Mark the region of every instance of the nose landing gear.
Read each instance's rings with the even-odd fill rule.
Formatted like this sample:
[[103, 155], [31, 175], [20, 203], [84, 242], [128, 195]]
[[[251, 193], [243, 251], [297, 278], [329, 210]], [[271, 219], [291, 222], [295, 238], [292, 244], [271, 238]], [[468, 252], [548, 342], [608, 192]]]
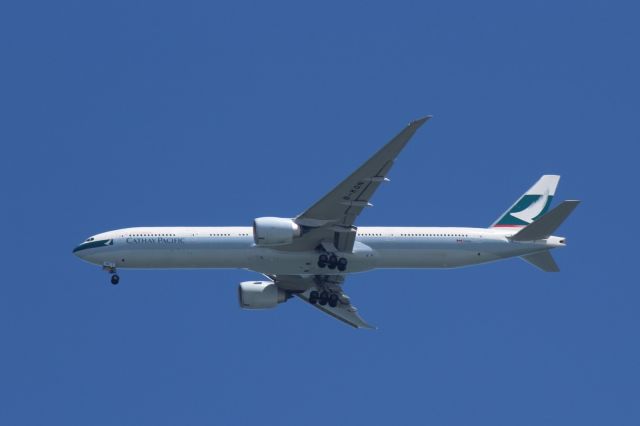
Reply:
[[107, 271], [111, 276], [110, 281], [112, 285], [116, 285], [119, 283], [120, 279], [119, 275], [117, 273], [115, 263], [107, 262], [103, 264], [103, 270]]

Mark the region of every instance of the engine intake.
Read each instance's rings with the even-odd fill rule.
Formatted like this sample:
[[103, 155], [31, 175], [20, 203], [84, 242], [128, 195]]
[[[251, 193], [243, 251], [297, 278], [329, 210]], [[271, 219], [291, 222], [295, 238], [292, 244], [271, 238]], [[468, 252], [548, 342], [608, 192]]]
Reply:
[[286, 218], [268, 217], [263, 217], [254, 219], [253, 226], [254, 243], [259, 246], [274, 246], [290, 244], [294, 238], [301, 235], [301, 227], [291, 219]]
[[238, 289], [239, 301], [241, 308], [246, 309], [263, 309], [274, 308], [277, 304], [285, 302], [289, 297], [287, 292], [277, 287], [276, 284], [270, 281], [248, 281], [246, 282], [241, 282]]

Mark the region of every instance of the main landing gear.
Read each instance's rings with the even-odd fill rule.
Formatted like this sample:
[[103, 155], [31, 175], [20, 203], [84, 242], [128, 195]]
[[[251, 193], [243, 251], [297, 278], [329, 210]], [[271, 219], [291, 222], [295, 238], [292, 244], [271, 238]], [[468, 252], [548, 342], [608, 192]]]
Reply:
[[345, 271], [348, 263], [347, 259], [343, 257], [338, 258], [335, 254], [331, 253], [324, 253], [319, 255], [318, 261], [317, 263], [318, 267], [322, 268], [327, 267], [332, 270], [337, 269], [342, 272]]
[[324, 307], [327, 303], [330, 307], [336, 307], [339, 302], [339, 298], [337, 294], [324, 291], [319, 292], [314, 290], [310, 292], [309, 301], [312, 305], [317, 303]]
[[107, 271], [111, 276], [110, 281], [112, 285], [116, 285], [119, 283], [120, 279], [119, 275], [116, 272], [116, 267], [114, 263], [110, 263], [108, 262], [104, 264], [103, 265], [103, 270]]

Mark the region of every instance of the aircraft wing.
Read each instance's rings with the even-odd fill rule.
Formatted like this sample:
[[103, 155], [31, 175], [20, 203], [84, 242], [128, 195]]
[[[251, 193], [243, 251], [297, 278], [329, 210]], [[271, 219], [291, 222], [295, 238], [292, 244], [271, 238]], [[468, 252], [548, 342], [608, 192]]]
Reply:
[[[376, 327], [369, 324], [360, 317], [357, 309], [351, 303], [350, 299], [342, 290], [342, 284], [344, 281], [344, 276], [340, 275], [314, 276], [282, 275], [268, 275], [279, 287], [293, 292], [294, 295], [323, 312], [355, 328], [375, 329]], [[320, 293], [324, 291], [328, 293], [337, 295], [339, 300], [335, 307], [331, 307], [328, 303], [323, 305], [319, 303], [311, 303], [310, 299], [312, 290]]]
[[357, 217], [365, 207], [371, 206], [370, 200], [376, 190], [382, 182], [388, 181], [387, 175], [392, 166], [395, 159], [421, 125], [432, 117], [427, 116], [409, 123], [404, 129], [353, 173], [317, 202], [294, 219], [296, 223], [308, 229], [307, 235], [303, 235], [293, 247], [285, 248], [290, 250], [315, 248], [321, 240], [336, 241], [336, 247], [341, 251], [352, 251], [356, 231], [353, 225]]

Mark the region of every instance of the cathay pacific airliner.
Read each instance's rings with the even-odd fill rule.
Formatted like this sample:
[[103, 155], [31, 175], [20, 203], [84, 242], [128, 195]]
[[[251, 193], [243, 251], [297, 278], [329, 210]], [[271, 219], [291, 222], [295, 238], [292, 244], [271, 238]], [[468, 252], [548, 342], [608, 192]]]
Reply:
[[73, 250], [78, 257], [107, 271], [113, 285], [120, 283], [118, 271], [130, 268], [243, 268], [263, 275], [259, 280], [242, 282], [238, 285], [239, 305], [246, 309], [270, 309], [295, 297], [331, 316], [357, 328], [374, 328], [362, 318], [342, 288], [348, 274], [383, 268], [456, 268], [518, 257], [547, 273], [560, 271], [550, 251], [566, 245], [565, 237], [552, 235], [578, 204], [577, 200], [562, 201], [550, 209], [560, 177], [556, 175], [544, 175], [493, 223], [486, 228], [459, 227], [359, 227], [354, 224], [361, 212], [372, 206], [371, 200], [377, 188], [389, 181], [388, 174], [396, 158], [417, 130], [432, 117], [427, 116], [410, 123], [396, 136], [349, 176], [314, 204], [295, 217], [257, 217], [250, 226], [214, 227], [138, 227], [113, 230], [91, 236]]

